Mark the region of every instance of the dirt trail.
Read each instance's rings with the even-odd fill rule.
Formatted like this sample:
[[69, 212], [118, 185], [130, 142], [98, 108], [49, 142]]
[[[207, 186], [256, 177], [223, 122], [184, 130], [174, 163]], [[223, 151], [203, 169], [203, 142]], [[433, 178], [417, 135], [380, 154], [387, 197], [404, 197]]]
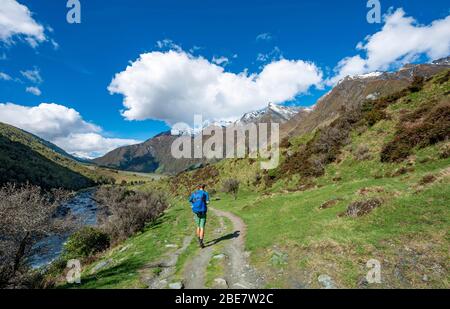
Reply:
[[[183, 241], [182, 247], [178, 249], [174, 252], [172, 252], [167, 255], [161, 260], [155, 263], [151, 263], [146, 265], [141, 271], [142, 275], [142, 281], [147, 284], [150, 289], [163, 289], [167, 288], [176, 270], [176, 265], [178, 258], [187, 248], [191, 242], [193, 238], [192, 236], [186, 236]], [[160, 273], [157, 275], [151, 272], [149, 273], [152, 269], [161, 269]]]
[[[226, 242], [224, 248], [224, 254], [228, 257], [228, 261], [225, 272], [226, 274], [225, 279], [229, 288], [244, 289], [253, 289], [262, 287], [262, 281], [253, 268], [251, 268], [248, 262], [249, 255], [245, 250], [245, 243], [246, 227], [243, 221], [237, 216], [228, 212], [212, 208], [209, 209], [222, 221], [224, 217], [229, 219], [233, 225], [233, 233], [228, 235], [220, 235], [223, 237], [206, 244], [208, 246], [199, 252], [185, 267], [185, 287], [188, 289], [198, 289], [205, 288], [205, 275], [207, 266], [212, 255], [214, 245], [221, 241]], [[223, 232], [223, 224], [221, 221], [221, 229]]]

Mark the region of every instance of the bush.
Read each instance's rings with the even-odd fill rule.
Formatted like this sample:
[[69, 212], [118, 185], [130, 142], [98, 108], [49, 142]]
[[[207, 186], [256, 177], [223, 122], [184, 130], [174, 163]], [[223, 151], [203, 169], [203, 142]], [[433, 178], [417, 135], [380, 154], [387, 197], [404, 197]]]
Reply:
[[82, 259], [94, 255], [107, 249], [110, 245], [110, 239], [108, 235], [102, 231], [96, 228], [92, 227], [84, 227], [69, 237], [68, 241], [65, 243], [63, 255], [66, 260], [71, 259]]
[[377, 123], [382, 120], [387, 119], [387, 115], [385, 111], [381, 110], [373, 110], [368, 112], [367, 112], [364, 117], [368, 125], [368, 126], [372, 127], [373, 126]]
[[446, 143], [448, 144], [443, 145], [439, 150], [439, 158], [442, 159], [446, 159], [450, 157], [450, 144]]
[[345, 212], [340, 215], [341, 216], [345, 216], [352, 217], [354, 218], [363, 216], [368, 214], [374, 210], [374, 209], [379, 207], [381, 206], [383, 202], [381, 199], [377, 198], [373, 198], [368, 200], [362, 201], [357, 201], [350, 204]]
[[448, 139], [450, 135], [450, 102], [444, 101], [433, 107], [429, 106], [417, 110], [403, 117], [401, 124], [396, 133], [394, 139], [383, 147], [381, 154], [381, 162], [400, 162], [407, 158], [414, 147], [424, 148], [435, 144], [441, 141]]
[[240, 184], [240, 183], [238, 180], [234, 179], [227, 179], [229, 180], [225, 180], [223, 184], [223, 191], [226, 193], [232, 194], [234, 197], [236, 201]]
[[278, 170], [277, 178], [283, 178], [295, 174], [299, 174], [305, 177], [319, 177], [324, 174], [326, 165], [335, 161], [339, 154], [343, 146], [347, 145], [350, 140], [349, 136], [351, 131], [355, 126], [361, 116], [361, 112], [358, 108], [350, 111], [347, 111], [328, 126], [318, 130], [314, 136], [307, 144], [300, 147], [300, 149], [290, 156], [283, 162]]
[[146, 225], [156, 220], [168, 207], [168, 203], [166, 197], [162, 194], [156, 191], [144, 192], [139, 191], [137, 192], [128, 190], [122, 187], [102, 187], [96, 191], [95, 197], [101, 208], [99, 219], [103, 228], [108, 234], [113, 242], [117, 242], [125, 239], [144, 229]]
[[55, 218], [58, 206], [68, 198], [68, 193], [60, 190], [54, 190], [50, 192], [43, 192], [40, 187], [30, 185], [18, 186], [12, 184], [8, 184], [0, 188], [0, 288], [5, 287], [14, 287], [28, 285], [30, 276], [30, 270], [26, 261], [34, 244], [44, 236], [49, 234], [64, 233], [70, 230], [71, 225], [66, 222], [63, 223]]
[[368, 146], [366, 145], [360, 145], [356, 150], [354, 153], [355, 159], [359, 161], [363, 161], [370, 160], [372, 157], [371, 153], [370, 155], [370, 150]]

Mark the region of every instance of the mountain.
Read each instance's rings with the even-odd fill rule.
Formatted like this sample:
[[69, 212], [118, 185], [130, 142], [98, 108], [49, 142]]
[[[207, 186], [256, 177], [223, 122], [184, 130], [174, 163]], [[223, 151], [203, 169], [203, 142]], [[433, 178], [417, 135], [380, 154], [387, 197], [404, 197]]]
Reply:
[[372, 100], [392, 94], [408, 86], [415, 77], [422, 77], [427, 78], [437, 73], [450, 68], [449, 58], [444, 58], [428, 64], [406, 65], [396, 72], [376, 72], [363, 75], [351, 76], [347, 77], [341, 81], [329, 92], [321, 98], [318, 101], [310, 113], [304, 113], [300, 114], [281, 126], [281, 131], [282, 137], [299, 135], [310, 132], [319, 127], [332, 121], [343, 112], [360, 105], [367, 100]]
[[[199, 133], [189, 128], [178, 128], [170, 132], [164, 132], [138, 145], [125, 146], [114, 150], [99, 158], [93, 160], [93, 162], [101, 166], [128, 171], [141, 172], [155, 172], [175, 174], [185, 170], [197, 167], [209, 162], [205, 159], [174, 159], [171, 154], [171, 145], [181, 134], [192, 138]], [[296, 115], [302, 109], [286, 107], [273, 104], [269, 104], [267, 107], [261, 110], [245, 114], [237, 122], [205, 122], [203, 125], [203, 130], [210, 129], [216, 127], [223, 128], [232, 125], [243, 125], [251, 123], [271, 122], [284, 123]]]
[[[308, 133], [319, 127], [331, 122], [343, 112], [361, 104], [368, 99], [373, 99], [392, 94], [408, 86], [414, 78], [418, 76], [426, 78], [450, 67], [448, 57], [429, 64], [406, 65], [397, 72], [390, 73], [386, 72], [376, 72], [348, 77], [339, 82], [333, 89], [319, 100], [313, 108], [308, 109], [282, 106], [270, 103], [266, 108], [245, 114], [237, 122], [204, 122], [203, 130], [214, 127], [226, 127], [230, 125], [243, 125], [251, 123], [273, 122], [280, 123], [280, 130], [281, 138]], [[200, 132], [187, 128], [176, 130], [174, 137], [170, 132], [166, 132], [152, 138], [141, 144], [123, 147], [113, 150], [102, 157], [92, 160], [98, 165], [121, 170], [140, 172], [155, 172], [175, 174], [188, 169], [208, 163], [205, 159], [174, 159], [171, 155], [171, 146], [173, 142], [179, 135], [194, 136]]]
[[88, 170], [63, 150], [55, 145], [34, 135], [7, 124], [0, 123], [0, 185], [10, 182], [17, 183], [23, 183], [28, 182], [32, 184], [38, 185], [46, 189], [51, 188], [62, 187], [68, 189], [75, 190], [93, 185], [94, 181], [80, 172]]
[[272, 122], [281, 124], [287, 122], [303, 109], [295, 107], [287, 107], [270, 103], [269, 103], [267, 107], [263, 109], [256, 111], [244, 114], [241, 119], [236, 122], [235, 121], [235, 125], [243, 125], [251, 123], [268, 123]]

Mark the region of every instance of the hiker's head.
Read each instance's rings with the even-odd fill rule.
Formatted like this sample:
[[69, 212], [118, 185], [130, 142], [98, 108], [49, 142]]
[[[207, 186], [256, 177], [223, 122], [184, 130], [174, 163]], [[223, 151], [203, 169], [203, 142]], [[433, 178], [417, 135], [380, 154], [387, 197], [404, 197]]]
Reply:
[[199, 184], [197, 187], [198, 190], [205, 190], [206, 186], [205, 184]]

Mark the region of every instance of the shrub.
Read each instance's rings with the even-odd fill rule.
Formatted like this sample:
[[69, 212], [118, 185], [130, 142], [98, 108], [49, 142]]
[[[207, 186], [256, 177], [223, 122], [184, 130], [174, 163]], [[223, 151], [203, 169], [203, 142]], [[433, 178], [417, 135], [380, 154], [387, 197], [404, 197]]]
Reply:
[[370, 150], [368, 146], [366, 145], [360, 145], [356, 150], [354, 153], [355, 159], [359, 161], [363, 161], [370, 160], [372, 157], [371, 153], [370, 155]]
[[223, 186], [223, 191], [225, 192], [233, 195], [235, 200], [237, 199], [240, 183], [238, 180], [234, 179], [228, 179], [224, 181]]
[[55, 219], [57, 209], [60, 204], [69, 197], [68, 193], [60, 190], [54, 190], [50, 192], [43, 192], [40, 187], [30, 185], [18, 186], [12, 184], [8, 184], [0, 188], [0, 287], [15, 287], [29, 284], [29, 268], [26, 262], [26, 259], [30, 253], [33, 246], [41, 237], [53, 233], [63, 233], [70, 229], [70, 223], [60, 224], [60, 220]]
[[376, 208], [377, 208], [381, 206], [383, 202], [381, 199], [377, 198], [373, 198], [368, 200], [362, 201], [357, 201], [350, 204], [345, 212], [340, 215], [341, 216], [356, 217], [360, 217], [368, 214]]
[[436, 176], [432, 175], [433, 174], [430, 174], [426, 175], [420, 180], [419, 185], [425, 185], [435, 182], [437, 180]]
[[84, 227], [69, 237], [68, 241], [65, 243], [63, 255], [66, 260], [71, 259], [82, 259], [94, 255], [107, 249], [110, 245], [110, 240], [109, 235], [99, 229], [92, 227]]
[[418, 92], [423, 89], [425, 79], [421, 76], [415, 76], [413, 79], [413, 81], [409, 87], [408, 86], [408, 90], [412, 93]]
[[381, 110], [373, 110], [366, 113], [364, 118], [369, 126], [371, 127], [375, 125], [377, 123], [382, 120], [387, 119], [387, 115], [385, 111]]
[[122, 187], [102, 187], [96, 191], [95, 197], [101, 207], [99, 217], [102, 227], [108, 234], [113, 242], [117, 242], [125, 239], [144, 229], [146, 225], [155, 221], [169, 206], [166, 196], [156, 191], [144, 192], [139, 191], [137, 192], [128, 190]]
[[282, 178], [295, 174], [299, 174], [305, 177], [318, 177], [323, 175], [325, 170], [326, 165], [335, 161], [340, 152], [342, 147], [348, 144], [350, 140], [349, 136], [351, 131], [355, 126], [361, 116], [361, 112], [358, 108], [350, 111], [347, 111], [328, 126], [318, 130], [312, 139], [305, 145], [301, 146], [299, 150], [295, 152], [284, 161], [278, 170], [277, 177]]
[[424, 148], [432, 145], [449, 138], [450, 134], [450, 101], [444, 101], [432, 107], [430, 106], [419, 109], [405, 116], [395, 135], [394, 139], [383, 147], [381, 154], [381, 162], [398, 162], [402, 161], [408, 157], [414, 147]]
[[448, 144], [444, 144], [439, 150], [439, 158], [442, 159], [446, 159], [450, 157], [450, 144], [446, 143]]

